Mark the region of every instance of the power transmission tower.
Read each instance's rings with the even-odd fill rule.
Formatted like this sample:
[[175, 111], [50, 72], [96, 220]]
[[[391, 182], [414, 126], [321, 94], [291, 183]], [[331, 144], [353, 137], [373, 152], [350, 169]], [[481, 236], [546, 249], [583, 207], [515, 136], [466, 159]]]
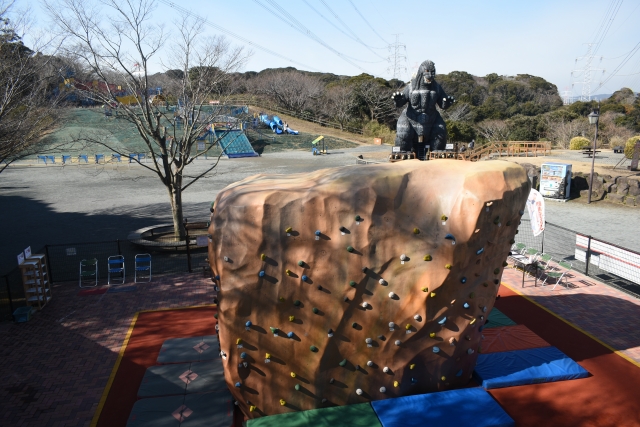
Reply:
[[407, 60], [406, 53], [406, 45], [400, 43], [399, 38], [400, 34], [393, 34], [395, 37], [395, 42], [389, 45], [388, 47], [390, 55], [388, 59], [390, 65], [387, 71], [392, 75], [392, 79], [401, 79], [403, 74], [407, 73], [406, 60]]
[[[582, 90], [580, 100], [584, 102], [591, 100], [591, 91], [592, 73], [595, 71], [601, 71], [604, 73], [604, 69], [593, 68], [593, 61], [595, 57], [592, 52], [592, 47], [596, 44], [594, 43], [587, 44], [587, 52], [584, 56], [576, 58], [575, 63], [579, 61], [586, 60], [584, 68], [572, 70], [571, 76], [573, 77], [574, 73], [578, 73], [578, 76], [582, 75], [582, 81], [575, 82], [582, 85]], [[602, 57], [600, 57], [600, 61], [602, 61]], [[574, 84], [572, 83], [572, 88]]]

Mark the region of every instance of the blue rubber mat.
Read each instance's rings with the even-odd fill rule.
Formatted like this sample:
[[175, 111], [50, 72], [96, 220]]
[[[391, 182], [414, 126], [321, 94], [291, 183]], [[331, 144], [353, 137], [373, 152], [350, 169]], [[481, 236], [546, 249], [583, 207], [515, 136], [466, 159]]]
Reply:
[[550, 382], [583, 378], [589, 375], [587, 371], [555, 347], [545, 347], [523, 350], [483, 354], [478, 355], [477, 363], [474, 373], [474, 378], [486, 389]]
[[423, 427], [427, 426], [452, 427], [472, 426], [477, 427], [508, 427], [515, 426], [515, 422], [485, 390], [476, 387], [389, 399], [370, 402], [383, 427]]
[[221, 392], [143, 399], [137, 401], [134, 405], [128, 419], [126, 427], [228, 427], [232, 425], [233, 419], [233, 401], [229, 392], [226, 390]]
[[164, 396], [211, 392], [216, 391], [224, 391], [227, 387], [224, 378], [223, 366], [221, 360], [218, 358], [210, 361], [189, 363], [169, 364], [153, 366], [147, 369], [143, 378], [137, 394], [138, 398], [157, 397]]
[[206, 336], [179, 338], [172, 338], [165, 341], [160, 350], [157, 360], [157, 364], [197, 362], [216, 359], [219, 355], [217, 335], [208, 335]]

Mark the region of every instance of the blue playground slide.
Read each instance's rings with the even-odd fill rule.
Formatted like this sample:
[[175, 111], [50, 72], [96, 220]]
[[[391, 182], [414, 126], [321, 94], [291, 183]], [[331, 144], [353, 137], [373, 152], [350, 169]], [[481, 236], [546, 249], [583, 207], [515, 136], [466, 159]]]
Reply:
[[267, 114], [261, 114], [260, 117], [260, 121], [270, 127], [274, 133], [278, 134], [287, 133], [293, 135], [298, 135], [299, 132], [289, 128], [288, 127], [284, 128], [284, 124], [279, 117], [274, 115], [270, 120]]

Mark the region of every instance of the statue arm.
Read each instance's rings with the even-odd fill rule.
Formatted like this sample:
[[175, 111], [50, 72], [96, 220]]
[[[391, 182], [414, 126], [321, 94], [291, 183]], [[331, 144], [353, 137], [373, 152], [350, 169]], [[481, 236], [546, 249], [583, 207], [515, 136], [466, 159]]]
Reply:
[[402, 106], [406, 103], [407, 103], [409, 99], [410, 85], [408, 85], [400, 92], [395, 92], [393, 93], [391, 98], [394, 102], [396, 107], [398, 108]]
[[440, 108], [444, 110], [448, 109], [456, 100], [453, 96], [448, 96], [440, 85], [438, 85], [438, 98], [437, 103]]

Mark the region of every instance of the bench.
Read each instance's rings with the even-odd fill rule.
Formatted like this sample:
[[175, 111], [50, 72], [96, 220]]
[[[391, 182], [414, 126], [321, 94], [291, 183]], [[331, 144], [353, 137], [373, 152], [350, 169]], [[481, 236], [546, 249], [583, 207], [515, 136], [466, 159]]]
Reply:
[[600, 150], [596, 150], [595, 153], [593, 150], [589, 149], [587, 150], [583, 150], [582, 153], [583, 155], [587, 155], [590, 159], [592, 156], [593, 155], [595, 155], [601, 152]]

